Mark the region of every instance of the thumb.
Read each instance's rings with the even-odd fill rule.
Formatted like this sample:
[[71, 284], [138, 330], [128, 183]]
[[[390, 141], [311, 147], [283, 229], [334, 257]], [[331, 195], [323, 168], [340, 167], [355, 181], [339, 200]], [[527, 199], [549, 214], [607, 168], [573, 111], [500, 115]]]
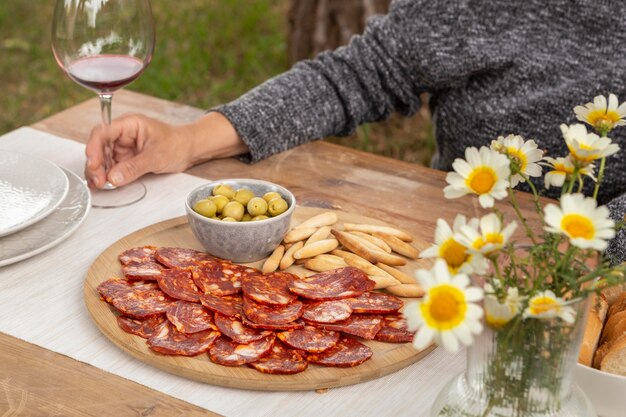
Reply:
[[111, 168], [106, 179], [115, 186], [122, 186], [134, 181], [146, 173], [150, 172], [149, 165], [150, 158], [145, 155], [145, 153], [140, 153], [133, 157], [118, 163]]

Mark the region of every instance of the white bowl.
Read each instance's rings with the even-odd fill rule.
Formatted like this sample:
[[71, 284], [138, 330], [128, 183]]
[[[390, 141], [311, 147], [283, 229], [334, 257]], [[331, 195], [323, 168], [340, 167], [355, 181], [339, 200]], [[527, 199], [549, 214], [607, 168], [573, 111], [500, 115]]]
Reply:
[[604, 417], [626, 417], [626, 377], [603, 372], [577, 363], [574, 373], [574, 381], [589, 398], [599, 416]]
[[[292, 193], [280, 185], [265, 181], [253, 179], [224, 179], [204, 184], [191, 191], [186, 200], [185, 205], [190, 225], [194, 234], [209, 254], [236, 262], [251, 262], [259, 260], [267, 256], [278, 246], [289, 229], [291, 218], [295, 209], [296, 201]], [[211, 195], [212, 189], [219, 184], [227, 184], [236, 189], [244, 187], [251, 189], [256, 196], [261, 196], [270, 191], [279, 193], [288, 203], [288, 209], [282, 214], [265, 220], [245, 222], [225, 222], [208, 218], [197, 213], [192, 208], [196, 202]]]

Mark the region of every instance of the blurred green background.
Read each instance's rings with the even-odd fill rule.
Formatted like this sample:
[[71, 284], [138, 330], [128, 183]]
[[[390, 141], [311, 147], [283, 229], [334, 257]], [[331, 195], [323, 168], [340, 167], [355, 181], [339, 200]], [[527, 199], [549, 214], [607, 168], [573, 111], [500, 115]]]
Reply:
[[[236, 1], [208, 0], [151, 0], [157, 26], [157, 44], [153, 61], [144, 74], [127, 88], [140, 92], [202, 108], [208, 108], [222, 102], [230, 101], [268, 78], [288, 69], [286, 40], [288, 0], [256, 0]], [[0, 134], [34, 122], [72, 105], [93, 97], [93, 93], [75, 84], [66, 77], [53, 59], [50, 47], [50, 30], [54, 1], [9, 0], [0, 3]], [[388, 122], [362, 126], [354, 136], [329, 139], [342, 144], [408, 161], [427, 164], [434, 148], [432, 131], [425, 111], [412, 118], [392, 117]]]

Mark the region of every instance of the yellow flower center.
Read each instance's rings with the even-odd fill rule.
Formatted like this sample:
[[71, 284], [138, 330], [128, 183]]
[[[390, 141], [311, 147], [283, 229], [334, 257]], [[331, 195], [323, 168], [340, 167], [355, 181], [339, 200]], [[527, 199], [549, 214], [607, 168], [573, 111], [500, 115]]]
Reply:
[[467, 261], [469, 255], [466, 252], [466, 248], [451, 237], [444, 242], [440, 245], [439, 252], [441, 258], [443, 258], [451, 269], [456, 270]]
[[519, 164], [519, 169], [522, 173], [526, 169], [527, 163], [527, 158], [525, 154], [520, 149], [513, 147], [507, 147], [506, 151], [508, 155], [516, 160]]
[[538, 315], [553, 310], [558, 309], [560, 307], [558, 302], [554, 298], [546, 297], [538, 297], [530, 300], [529, 310], [532, 315]]
[[469, 176], [466, 181], [466, 185], [477, 194], [484, 194], [490, 192], [497, 180], [496, 172], [490, 167], [486, 166], [481, 166], [474, 169]]
[[608, 111], [602, 110], [593, 110], [588, 114], [587, 119], [590, 124], [594, 126], [606, 125], [613, 126], [621, 119], [620, 115], [616, 111], [612, 110]]
[[498, 247], [502, 245], [504, 241], [504, 236], [500, 233], [488, 233], [488, 234], [478, 239], [473, 242], [473, 248], [479, 250], [484, 246], [488, 244], [493, 244]]
[[574, 173], [573, 172], [573, 167], [568, 167], [563, 163], [556, 163], [553, 165], [554, 171], [555, 171], [559, 173], [568, 174]]
[[588, 240], [593, 238], [595, 234], [595, 227], [590, 219], [579, 214], [573, 213], [563, 216], [561, 222], [561, 229], [565, 231], [570, 237], [587, 239]]
[[454, 328], [463, 322], [467, 308], [464, 293], [456, 287], [447, 284], [443, 284], [430, 289], [428, 302], [422, 303], [420, 306], [423, 318], [428, 326], [440, 330], [449, 330]]

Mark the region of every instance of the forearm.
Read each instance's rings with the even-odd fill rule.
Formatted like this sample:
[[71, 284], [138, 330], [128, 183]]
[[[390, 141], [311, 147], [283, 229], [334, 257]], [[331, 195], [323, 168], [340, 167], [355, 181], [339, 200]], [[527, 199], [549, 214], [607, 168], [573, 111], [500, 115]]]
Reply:
[[248, 147], [240, 138], [230, 121], [223, 114], [216, 112], [209, 112], [201, 118], [187, 125], [180, 126], [181, 134], [185, 136], [189, 144], [189, 157], [190, 165], [195, 165], [213, 159], [230, 157], [248, 153]]

